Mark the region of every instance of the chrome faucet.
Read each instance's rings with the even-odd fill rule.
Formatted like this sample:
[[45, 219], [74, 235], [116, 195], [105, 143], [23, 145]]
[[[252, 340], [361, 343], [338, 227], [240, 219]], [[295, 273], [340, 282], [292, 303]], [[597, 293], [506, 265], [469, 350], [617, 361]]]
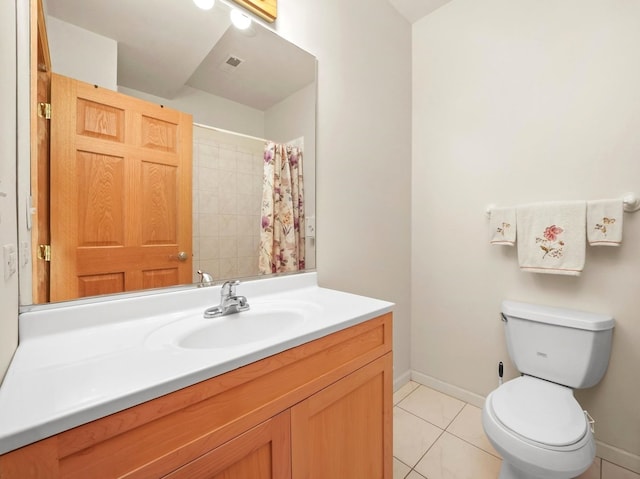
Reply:
[[197, 274], [199, 275], [200, 281], [197, 286], [200, 287], [211, 286], [214, 280], [212, 275], [208, 273], [201, 270], [197, 270]]
[[223, 284], [221, 290], [221, 299], [219, 305], [209, 308], [204, 311], [204, 318], [212, 318], [249, 310], [250, 307], [245, 296], [236, 295], [236, 288], [240, 283], [240, 281], [236, 280], [234, 281], [228, 281]]

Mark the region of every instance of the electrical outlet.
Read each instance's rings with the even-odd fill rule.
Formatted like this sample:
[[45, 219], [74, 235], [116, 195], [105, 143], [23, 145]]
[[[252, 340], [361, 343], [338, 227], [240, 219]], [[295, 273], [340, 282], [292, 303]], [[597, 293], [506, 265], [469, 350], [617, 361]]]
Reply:
[[305, 236], [308, 237], [313, 238], [316, 236], [315, 225], [315, 216], [310, 216], [306, 218], [305, 219], [305, 230], [306, 228]]
[[3, 246], [3, 254], [4, 276], [5, 281], [9, 279], [11, 276], [17, 272], [18, 259], [17, 257], [16, 246], [13, 244], [8, 244]]
[[20, 251], [21, 267], [27, 266], [29, 264], [30, 254], [30, 244], [26, 241], [24, 241], [20, 243]]

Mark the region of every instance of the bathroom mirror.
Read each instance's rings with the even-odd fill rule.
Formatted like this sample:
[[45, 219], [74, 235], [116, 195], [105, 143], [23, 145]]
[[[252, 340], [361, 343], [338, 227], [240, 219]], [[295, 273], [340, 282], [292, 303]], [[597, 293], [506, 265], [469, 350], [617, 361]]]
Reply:
[[[258, 276], [257, 251], [259, 238], [263, 153], [265, 140], [292, 145], [303, 150], [304, 167], [305, 213], [310, 232], [315, 222], [315, 153], [316, 59], [255, 20], [244, 31], [231, 24], [230, 13], [234, 6], [219, 0], [208, 10], [201, 9], [191, 0], [112, 0], [42, 0], [52, 73], [192, 115], [193, 120], [192, 153], [192, 252], [193, 265], [191, 280], [197, 282], [196, 270], [201, 269], [213, 276], [214, 281]], [[30, 264], [22, 267], [20, 301], [23, 307], [43, 302], [34, 297], [35, 275]], [[31, 229], [38, 220], [34, 216], [20, 232], [21, 254], [31, 249], [30, 262], [42, 261], [35, 254], [46, 255], [32, 240]], [[315, 236], [311, 234], [306, 237], [306, 269], [315, 269]], [[68, 206], [63, 199], [52, 195], [49, 199], [51, 210], [65, 210]], [[18, 205], [29, 195], [28, 180], [20, 182]], [[19, 158], [19, 176], [30, 170], [27, 159]]]

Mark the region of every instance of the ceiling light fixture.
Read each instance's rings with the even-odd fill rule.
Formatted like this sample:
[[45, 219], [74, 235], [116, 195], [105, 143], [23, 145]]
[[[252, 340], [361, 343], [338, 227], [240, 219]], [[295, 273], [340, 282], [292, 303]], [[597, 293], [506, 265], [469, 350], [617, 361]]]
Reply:
[[251, 18], [247, 15], [237, 9], [232, 9], [230, 15], [231, 21], [235, 27], [241, 30], [247, 29], [251, 24]]
[[209, 10], [214, 7], [215, 1], [215, 0], [193, 0], [196, 5], [197, 6], [201, 9], [205, 10]]

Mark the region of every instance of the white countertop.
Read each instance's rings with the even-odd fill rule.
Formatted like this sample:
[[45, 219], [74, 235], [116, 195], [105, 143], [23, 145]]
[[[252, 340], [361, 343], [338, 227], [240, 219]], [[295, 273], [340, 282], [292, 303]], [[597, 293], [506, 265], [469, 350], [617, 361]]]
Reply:
[[[245, 282], [238, 286], [237, 293], [247, 297], [253, 311], [286, 309], [298, 312], [304, 319], [264, 339], [256, 336], [249, 341], [231, 341], [224, 348], [192, 349], [181, 347], [175, 339], [185, 328], [195, 330], [219, 319], [203, 319], [203, 310], [219, 303], [220, 286], [199, 288], [82, 304], [69, 304], [57, 308], [25, 312], [20, 317], [20, 343], [0, 389], [0, 454], [4, 453], [77, 426], [172, 392], [391, 311], [393, 303], [318, 287], [315, 272]], [[225, 321], [234, 318], [226, 315]]]

